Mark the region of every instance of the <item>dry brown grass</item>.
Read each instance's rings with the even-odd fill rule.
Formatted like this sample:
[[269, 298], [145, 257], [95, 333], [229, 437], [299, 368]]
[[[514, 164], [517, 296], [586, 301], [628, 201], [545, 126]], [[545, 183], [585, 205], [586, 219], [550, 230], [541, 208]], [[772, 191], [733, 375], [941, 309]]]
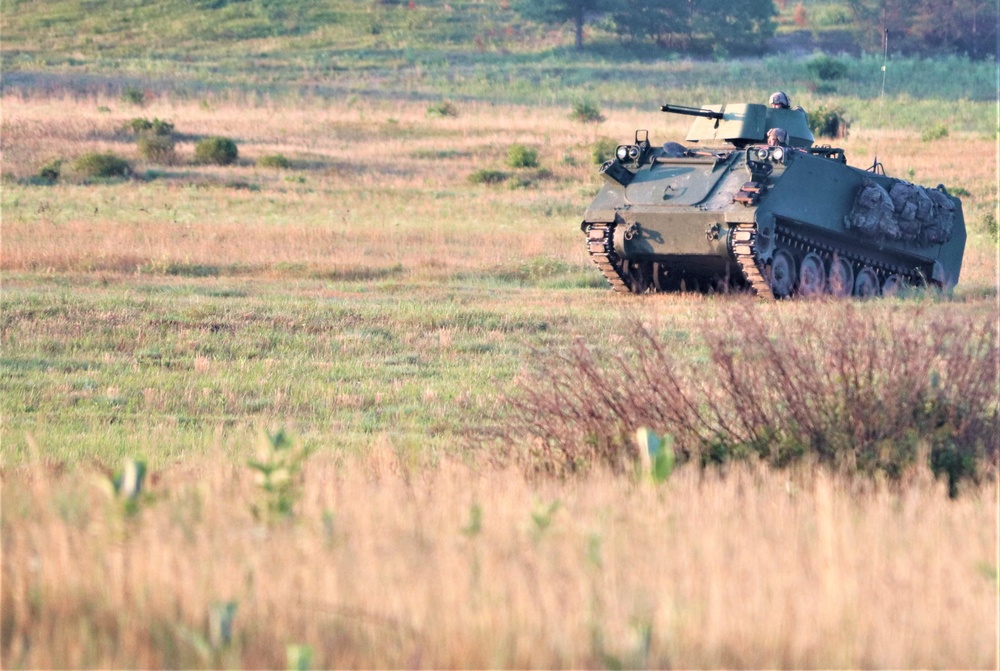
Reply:
[[[311, 645], [316, 667], [478, 667], [591, 668], [619, 664], [655, 667], [996, 668], [996, 491], [984, 485], [955, 501], [925, 472], [902, 491], [832, 478], [820, 472], [778, 472], [746, 465], [723, 477], [685, 467], [659, 489], [599, 473], [569, 482], [530, 482], [515, 473], [444, 462], [435, 467], [406, 464], [382, 441], [363, 458], [312, 458], [295, 520], [286, 525], [260, 526], [248, 512], [257, 495], [250, 471], [220, 454], [185, 461], [156, 474], [152, 500], [133, 518], [125, 518], [98, 490], [99, 475], [84, 468], [68, 474], [36, 462], [3, 473], [2, 651], [4, 668], [214, 666], [282, 668], [289, 644]], [[237, 602], [232, 644], [218, 649], [205, 647], [207, 613], [214, 602]], [[482, 526], [469, 524], [478, 506]]]

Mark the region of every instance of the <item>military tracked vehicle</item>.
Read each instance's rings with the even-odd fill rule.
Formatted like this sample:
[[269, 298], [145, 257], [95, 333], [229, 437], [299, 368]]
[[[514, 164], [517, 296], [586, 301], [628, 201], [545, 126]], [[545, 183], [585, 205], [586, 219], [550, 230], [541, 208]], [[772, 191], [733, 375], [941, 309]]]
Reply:
[[867, 297], [893, 293], [904, 287], [930, 285], [949, 290], [958, 282], [966, 238], [961, 202], [940, 185], [931, 189], [886, 176], [879, 163], [867, 170], [849, 166], [843, 149], [816, 145], [804, 111], [756, 104], [727, 104], [696, 108], [664, 104], [661, 111], [695, 117], [684, 144], [673, 141], [654, 147], [646, 130], [636, 131], [633, 143], [617, 147], [616, 155], [599, 169], [606, 183], [586, 211], [582, 225], [589, 254], [614, 289], [624, 293], [748, 290], [764, 298], [823, 295]]

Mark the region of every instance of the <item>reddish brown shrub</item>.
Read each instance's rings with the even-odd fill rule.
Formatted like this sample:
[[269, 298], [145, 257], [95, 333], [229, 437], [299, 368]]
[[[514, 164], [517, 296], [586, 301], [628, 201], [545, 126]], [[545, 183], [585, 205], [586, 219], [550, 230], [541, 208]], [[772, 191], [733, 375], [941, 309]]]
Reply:
[[997, 333], [994, 321], [970, 322], [943, 306], [903, 310], [850, 303], [824, 305], [823, 310], [763, 311], [757, 305], [739, 303], [704, 323], [693, 341], [701, 346], [694, 353], [678, 354], [657, 328], [637, 322], [630, 325], [629, 346], [614, 352], [579, 341], [568, 351], [540, 354], [510, 400], [515, 409], [510, 442], [523, 445], [525, 435], [532, 436], [530, 467], [549, 472], [574, 471], [598, 463], [620, 470], [634, 458], [630, 437], [641, 426], [674, 435], [678, 457], [706, 464], [752, 455], [778, 467], [808, 458], [849, 472], [882, 473], [897, 479], [925, 452], [936, 473], [947, 475], [953, 490], [961, 479], [978, 475], [984, 462], [997, 462]]

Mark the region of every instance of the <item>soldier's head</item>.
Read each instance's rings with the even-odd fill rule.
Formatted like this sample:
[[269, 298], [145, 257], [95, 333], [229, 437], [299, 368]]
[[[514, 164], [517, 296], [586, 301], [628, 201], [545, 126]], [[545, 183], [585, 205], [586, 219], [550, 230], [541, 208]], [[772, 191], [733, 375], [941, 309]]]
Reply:
[[788, 96], [782, 91], [774, 92], [770, 97], [770, 105], [772, 108], [783, 109], [788, 109], [790, 106], [790, 102]]
[[768, 146], [779, 146], [787, 144], [787, 133], [785, 129], [779, 128], [771, 128], [767, 134], [767, 142]]

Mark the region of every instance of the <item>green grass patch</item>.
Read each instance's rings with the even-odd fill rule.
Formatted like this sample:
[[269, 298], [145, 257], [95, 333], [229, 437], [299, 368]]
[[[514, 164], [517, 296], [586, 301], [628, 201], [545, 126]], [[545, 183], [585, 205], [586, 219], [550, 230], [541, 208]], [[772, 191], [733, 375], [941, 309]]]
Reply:
[[948, 137], [949, 130], [946, 124], [936, 124], [925, 129], [921, 134], [921, 140], [924, 142], [930, 142]]
[[256, 163], [258, 167], [274, 169], [290, 169], [292, 165], [291, 161], [282, 154], [271, 154], [260, 157]]
[[470, 183], [480, 185], [496, 185], [504, 182], [508, 179], [509, 174], [503, 171], [494, 169], [481, 169], [472, 173], [468, 178]]
[[443, 101], [429, 106], [428, 107], [426, 112], [428, 117], [455, 117], [459, 116], [458, 108], [452, 103], [448, 101]]
[[[88, 455], [105, 462], [139, 451], [158, 464], [183, 450], [204, 451], [218, 428], [225, 442], [239, 441], [272, 422], [293, 425], [302, 432], [323, 434], [326, 448], [366, 443], [374, 432], [414, 438], [427, 449], [459, 450], [468, 426], [492, 424], [491, 390], [504, 385], [517, 371], [525, 349], [581, 331], [606, 331], [615, 317], [585, 308], [576, 317], [549, 306], [546, 291], [525, 302], [522, 290], [487, 288], [464, 284], [398, 285], [374, 292], [355, 291], [370, 275], [220, 284], [214, 269], [186, 268], [182, 274], [146, 277], [144, 291], [123, 292], [123, 284], [77, 288], [68, 306], [63, 293], [35, 283], [5, 292], [0, 392], [5, 459], [20, 459], [29, 432], [46, 454], [73, 461]], [[574, 270], [551, 258], [527, 263], [517, 271], [540, 280], [561, 278]], [[339, 288], [336, 299], [320, 298], [333, 281]]]

